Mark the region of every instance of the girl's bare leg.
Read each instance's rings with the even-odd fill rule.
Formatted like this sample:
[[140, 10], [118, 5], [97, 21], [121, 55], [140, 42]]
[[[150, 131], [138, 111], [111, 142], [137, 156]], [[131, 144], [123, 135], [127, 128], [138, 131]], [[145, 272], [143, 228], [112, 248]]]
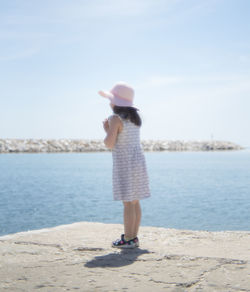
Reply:
[[138, 200], [134, 200], [134, 201], [127, 202], [123, 202], [124, 206], [124, 229], [125, 239], [127, 240], [132, 239], [136, 237], [138, 232], [141, 219], [141, 211], [140, 204]]
[[137, 237], [140, 224], [141, 220], [141, 209], [139, 199], [135, 204], [135, 211], [136, 217], [133, 233], [133, 238]]
[[135, 211], [134, 204], [131, 202], [123, 202], [124, 206], [124, 229], [125, 239], [128, 240], [133, 238], [133, 234], [136, 217], [135, 216]]

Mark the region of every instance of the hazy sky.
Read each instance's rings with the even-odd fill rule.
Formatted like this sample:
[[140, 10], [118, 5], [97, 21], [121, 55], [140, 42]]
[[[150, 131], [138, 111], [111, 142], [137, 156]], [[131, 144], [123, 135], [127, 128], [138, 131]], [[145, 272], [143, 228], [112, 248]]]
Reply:
[[116, 81], [126, 81], [135, 88], [135, 105], [140, 108], [143, 125], [141, 131], [141, 139], [218, 140], [228, 140], [246, 146], [250, 146], [250, 0], [99, 0], [45, 0], [41, 1], [29, 0], [0, 1], [0, 138], [104, 138], [102, 120], [112, 113], [108, 101], [97, 94], [100, 89], [110, 89]]

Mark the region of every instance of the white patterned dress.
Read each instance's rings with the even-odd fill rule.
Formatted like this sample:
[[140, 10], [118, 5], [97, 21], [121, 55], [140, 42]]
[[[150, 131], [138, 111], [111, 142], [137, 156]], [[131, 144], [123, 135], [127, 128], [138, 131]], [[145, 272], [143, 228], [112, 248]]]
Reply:
[[117, 136], [116, 144], [112, 150], [113, 166], [113, 173], [112, 177], [113, 187], [113, 194], [114, 200], [130, 201], [134, 200], [138, 200], [150, 197], [149, 181], [144, 154], [141, 146], [140, 139], [140, 127], [136, 125], [129, 120], [121, 118], [118, 114], [113, 114], [118, 116], [121, 120], [123, 124], [123, 129]]

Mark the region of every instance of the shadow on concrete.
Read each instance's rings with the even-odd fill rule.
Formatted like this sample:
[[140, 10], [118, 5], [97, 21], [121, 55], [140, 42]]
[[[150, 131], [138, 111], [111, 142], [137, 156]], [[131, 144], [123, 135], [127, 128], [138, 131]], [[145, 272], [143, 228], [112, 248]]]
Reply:
[[106, 255], [101, 256], [97, 256], [93, 259], [87, 262], [84, 266], [89, 268], [102, 267], [120, 267], [124, 266], [129, 265], [136, 261], [136, 260], [140, 255], [144, 254], [153, 253], [143, 249], [137, 248], [134, 249], [121, 249], [120, 253], [110, 253]]

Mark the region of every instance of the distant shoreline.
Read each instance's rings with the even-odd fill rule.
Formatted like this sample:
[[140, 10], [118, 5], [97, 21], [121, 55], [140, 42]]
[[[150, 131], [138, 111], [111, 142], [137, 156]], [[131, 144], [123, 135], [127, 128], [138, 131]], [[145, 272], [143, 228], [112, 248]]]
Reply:
[[[112, 150], [106, 148], [102, 139], [0, 139], [0, 153], [37, 153], [72, 152], [107, 152]], [[210, 140], [196, 141], [173, 140], [142, 140], [141, 145], [144, 151], [217, 151], [240, 150], [247, 149], [237, 144], [229, 141]]]

